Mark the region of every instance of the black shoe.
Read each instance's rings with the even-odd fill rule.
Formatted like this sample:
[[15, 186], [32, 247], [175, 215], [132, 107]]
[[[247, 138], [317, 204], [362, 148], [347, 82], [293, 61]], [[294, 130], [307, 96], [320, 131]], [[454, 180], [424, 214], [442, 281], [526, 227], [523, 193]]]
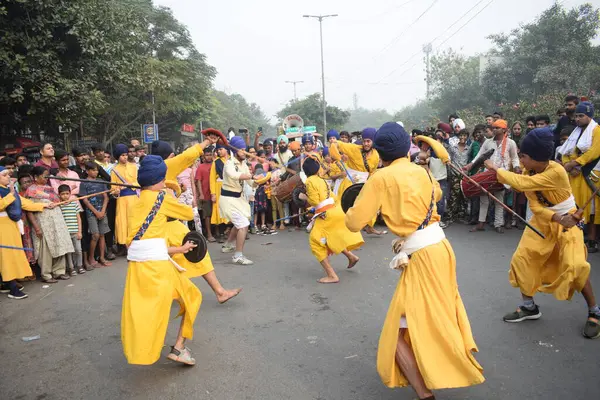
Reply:
[[598, 251], [598, 243], [594, 240], [588, 240], [586, 244], [587, 249], [588, 253], [597, 253]]
[[27, 298], [28, 296], [27, 294], [19, 290], [15, 292], [8, 294], [8, 298], [18, 300]]
[[10, 289], [8, 285], [4, 284], [1, 284], [0, 287], [0, 293], [10, 293]]
[[521, 322], [527, 320], [535, 320], [539, 319], [542, 315], [537, 305], [536, 304], [534, 310], [530, 310], [523, 306], [521, 306], [514, 312], [505, 315], [502, 319], [506, 322], [514, 323]]
[[582, 332], [583, 336], [587, 338], [592, 339], [600, 338], [600, 315], [589, 312], [588, 319], [585, 324]]

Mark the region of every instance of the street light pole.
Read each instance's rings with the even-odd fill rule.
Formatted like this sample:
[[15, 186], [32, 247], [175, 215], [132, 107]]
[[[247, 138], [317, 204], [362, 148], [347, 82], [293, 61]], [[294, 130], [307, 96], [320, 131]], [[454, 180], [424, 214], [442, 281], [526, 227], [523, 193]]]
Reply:
[[286, 81], [284, 82], [293, 84], [294, 96], [294, 101], [297, 101], [297, 97], [296, 86], [298, 83], [304, 83], [304, 81]]
[[322, 22], [324, 18], [333, 17], [339, 16], [336, 14], [332, 14], [330, 15], [303, 15], [304, 18], [315, 18], [319, 20], [320, 34], [321, 63], [322, 75], [322, 96], [323, 118], [323, 135], [326, 135], [327, 130], [326, 111], [325, 87], [324, 74], [324, 64], [323, 43]]

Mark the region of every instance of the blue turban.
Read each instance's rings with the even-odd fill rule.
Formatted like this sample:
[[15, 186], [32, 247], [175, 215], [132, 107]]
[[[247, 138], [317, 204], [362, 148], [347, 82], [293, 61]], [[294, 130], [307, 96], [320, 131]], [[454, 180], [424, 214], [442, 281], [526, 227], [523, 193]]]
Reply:
[[303, 145], [307, 143], [315, 144], [313, 143], [315, 143], [313, 135], [309, 133], [305, 133], [302, 137], [302, 143]]
[[329, 148], [327, 147], [323, 147], [322, 150], [322, 156], [324, 157], [329, 155]]
[[158, 140], [153, 142], [152, 141], [151, 150], [151, 154], [160, 156], [164, 160], [168, 158], [174, 152], [172, 148], [168, 143], [163, 141]]
[[215, 146], [216, 150], [224, 148], [226, 148], [226, 146], [220, 143], [217, 143]]
[[161, 156], [155, 155], [146, 155], [140, 162], [140, 167], [138, 171], [138, 182], [142, 188], [154, 185], [164, 180], [166, 175], [167, 167]]
[[312, 157], [308, 156], [305, 160], [302, 167], [303, 170], [308, 177], [315, 175], [319, 172], [320, 168], [320, 166], [319, 162]]
[[287, 136], [282, 134], [277, 137], [277, 144], [278, 144], [282, 141], [284, 141], [285, 144], [288, 144], [289, 142], [289, 140]]
[[327, 134], [327, 140], [328, 140], [332, 137], [337, 138], [335, 139], [340, 140], [340, 135], [337, 130], [331, 129]]
[[6, 168], [4, 166], [0, 166], [0, 172], [4, 171]]
[[128, 153], [128, 147], [124, 144], [117, 144], [114, 149], [113, 152], [113, 154], [114, 158], [118, 160], [121, 155], [124, 154]]
[[402, 126], [395, 122], [387, 122], [380, 127], [375, 136], [374, 141], [374, 147], [378, 152], [382, 160], [387, 161], [392, 161], [407, 156], [409, 152], [411, 144], [411, 137]]
[[266, 139], [263, 143], [263, 146], [272, 146], [273, 144], [274, 139], [270, 138]]
[[366, 139], [374, 140], [377, 130], [374, 128], [365, 128], [362, 132], [362, 137], [363, 141]]
[[587, 102], [582, 102], [577, 105], [575, 110], [575, 114], [576, 113], [584, 114], [591, 118], [595, 117], [594, 116], [594, 108], [593, 103], [585, 101]]
[[235, 136], [230, 139], [230, 146], [234, 152], [236, 152], [240, 150], [245, 150], [246, 148], [246, 144], [243, 138], [242, 138], [238, 136]]
[[536, 128], [529, 132], [522, 140], [520, 146], [521, 153], [526, 154], [535, 161], [548, 161], [553, 158], [554, 152], [554, 134], [552, 129], [548, 127], [543, 128]]

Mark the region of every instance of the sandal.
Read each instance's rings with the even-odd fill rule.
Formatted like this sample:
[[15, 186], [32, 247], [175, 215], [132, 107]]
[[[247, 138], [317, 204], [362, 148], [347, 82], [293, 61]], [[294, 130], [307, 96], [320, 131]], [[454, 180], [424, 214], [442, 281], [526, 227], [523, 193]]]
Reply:
[[101, 267], [108, 267], [112, 265], [112, 263], [108, 261], [104, 260], [100, 260], [98, 266]]
[[192, 358], [190, 350], [187, 347], [181, 350], [176, 349], [174, 346], [171, 346], [171, 350], [167, 357], [170, 360], [192, 366], [195, 365], [195, 360], [196, 359]]
[[217, 240], [213, 237], [209, 237], [211, 238], [207, 238], [207, 241], [211, 243], [215, 243]]
[[64, 280], [69, 280], [70, 278], [70, 276], [66, 274], [62, 274], [58, 276], [57, 279]]
[[82, 267], [79, 267], [77, 271], [79, 275], [80, 274], [83, 274], [87, 271]]
[[59, 281], [53, 278], [49, 278], [51, 279], [44, 279], [42, 280], [44, 283], [53, 284], [51, 283], [56, 283]]
[[583, 331], [583, 336], [587, 338], [592, 339], [600, 338], [600, 316], [593, 313], [589, 313], [588, 318], [584, 326]]
[[87, 265], [84, 267], [86, 271], [91, 271], [95, 269], [95, 266], [93, 265]]
[[70, 275], [73, 276], [77, 276], [77, 271], [74, 269], [70, 271]]

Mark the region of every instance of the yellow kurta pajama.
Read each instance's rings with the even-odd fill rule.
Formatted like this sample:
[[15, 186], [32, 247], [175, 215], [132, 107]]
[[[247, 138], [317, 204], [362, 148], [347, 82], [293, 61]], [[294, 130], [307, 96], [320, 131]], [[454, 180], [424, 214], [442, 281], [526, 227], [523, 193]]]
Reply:
[[[366, 169], [363, 157], [362, 145], [341, 142], [337, 140], [336, 145], [330, 146], [330, 154], [333, 160], [338, 161], [342, 159], [342, 153], [347, 157], [346, 168], [349, 169], [348, 173], [352, 174], [352, 170], [369, 173], [369, 178], [377, 169], [380, 161], [379, 154], [373, 149], [367, 157], [367, 164], [369, 167], [369, 171]], [[338, 202], [340, 202], [344, 191], [353, 184], [349, 177], [346, 176], [341, 183], [337, 193]], [[374, 226], [378, 216], [374, 216], [368, 225], [372, 227]], [[356, 181], [353, 183], [358, 183], [354, 177], [351, 178]]]
[[[0, 248], [0, 274], [2, 277], [2, 281], [6, 282], [31, 276], [32, 272], [24, 250]], [[8, 246], [23, 248], [23, 241], [17, 223], [6, 216], [2, 215], [0, 218], [0, 244]], [[33, 212], [41, 212], [44, 208], [44, 204], [40, 203], [35, 203], [25, 197], [20, 197], [22, 210]], [[6, 212], [6, 208], [16, 200], [15, 196], [10, 192], [7, 196], [0, 198], [0, 213]], [[6, 188], [6, 186], [1, 187]]]
[[[583, 166], [600, 157], [600, 124], [592, 131], [592, 143], [590, 148], [583, 154], [577, 149], [570, 155], [563, 155], [562, 159], [563, 165], [571, 161], [576, 161], [579, 165]], [[582, 174], [575, 176], [569, 174], [569, 178], [573, 195], [578, 206], [582, 206], [591, 197], [593, 192]], [[590, 220], [592, 209], [591, 205], [584, 210], [583, 217], [586, 223], [593, 222], [591, 223], [600, 224], [600, 199], [597, 195], [594, 200], [594, 204], [596, 212], [594, 221]]]
[[[560, 224], [551, 220], [555, 212], [539, 202], [536, 192], [538, 190], [549, 203], [558, 204], [568, 199], [571, 195], [568, 173], [557, 163], [551, 161], [544, 172], [530, 176], [527, 170], [521, 176], [505, 170], [498, 170], [498, 179], [500, 183], [507, 184], [526, 195], [533, 213], [530, 223], [546, 236], [544, 240], [527, 227], [512, 258], [509, 279], [511, 286], [519, 288], [524, 295], [533, 296], [538, 292], [551, 293], [559, 300], [570, 300], [575, 291], [582, 291], [590, 272], [590, 264], [586, 261], [587, 251], [584, 242], [583, 231], [577, 227], [573, 227], [565, 232]], [[568, 213], [574, 213], [577, 209], [573, 207]]]
[[[339, 204], [335, 204], [333, 208], [327, 210], [325, 218], [317, 217], [310, 233], [309, 240], [310, 247], [313, 254], [319, 262], [323, 261], [330, 254], [338, 254], [345, 250], [353, 250], [362, 246], [364, 242], [360, 232], [352, 232], [345, 226], [344, 219], [344, 213]], [[315, 175], [308, 177], [305, 186], [309, 204], [313, 208], [330, 197], [334, 198], [332, 190], [328, 188], [327, 182], [323, 179]]]
[[226, 158], [218, 157], [212, 164], [210, 171], [210, 189], [211, 195], [216, 195], [216, 201], [213, 203], [211, 219], [211, 224], [217, 225], [222, 224], [227, 224], [228, 220], [223, 216], [221, 214], [219, 210], [219, 203], [221, 195], [221, 189], [223, 185], [223, 177], [218, 174], [216, 166], [217, 161], [222, 162], [224, 168], [224, 164], [227, 160]]
[[[176, 263], [187, 270], [187, 271], [181, 273], [188, 278], [193, 278], [202, 276], [214, 270], [214, 267], [209, 253], [207, 251], [205, 258], [198, 263], [192, 263], [186, 259], [183, 254], [174, 254], [172, 257]], [[175, 247], [183, 245], [183, 240], [190, 231], [186, 225], [180, 221], [176, 220], [167, 222], [166, 226], [167, 238], [167, 247]]]
[[[127, 230], [128, 216], [128, 209], [133, 206], [131, 204], [138, 200], [138, 196], [135, 190], [130, 188], [120, 187], [119, 195], [117, 198], [117, 202], [115, 222], [115, 236], [118, 244], [123, 245], [127, 244], [128, 228]], [[138, 185], [137, 180], [137, 175], [138, 169], [136, 164], [127, 162], [126, 164], [119, 163], [111, 170], [111, 183], [123, 183], [133, 185]]]
[[[159, 261], [129, 262], [123, 300], [121, 326], [121, 336], [124, 353], [129, 363], [146, 365], [154, 363], [159, 359], [166, 335], [172, 301], [176, 298], [180, 304], [180, 313], [185, 312], [183, 328], [183, 337], [190, 339], [193, 337], [193, 324], [202, 301], [201, 292], [191, 281], [175, 268], [169, 260]], [[167, 234], [167, 219], [192, 220], [193, 212], [189, 206], [178, 203], [171, 195], [166, 194], [161, 206], [142, 238], [147, 239], [165, 238]], [[155, 204], [159, 191], [142, 190], [138, 201], [133, 205], [128, 224], [128, 244], [132, 241]]]
[[[377, 358], [377, 369], [384, 384], [389, 387], [400, 387], [408, 385], [395, 360], [401, 317], [405, 316], [408, 327], [404, 338], [411, 346], [426, 385], [430, 389], [454, 388], [478, 384], [484, 381], [481, 367], [471, 353], [478, 350], [473, 338], [470, 325], [458, 288], [456, 277], [456, 260], [450, 243], [446, 239], [412, 253], [409, 264], [402, 273], [389, 307], [380, 337]], [[365, 184], [354, 205], [346, 214], [345, 222], [350, 231], [359, 231], [380, 211], [389, 229], [399, 237], [406, 237], [414, 233], [424, 221], [430, 207], [432, 194], [432, 180], [425, 169], [410, 162], [407, 157], [395, 161], [389, 166], [378, 170]], [[434, 178], [435, 200], [441, 198], [441, 190]], [[440, 218], [434, 209], [429, 224], [439, 222]]]

